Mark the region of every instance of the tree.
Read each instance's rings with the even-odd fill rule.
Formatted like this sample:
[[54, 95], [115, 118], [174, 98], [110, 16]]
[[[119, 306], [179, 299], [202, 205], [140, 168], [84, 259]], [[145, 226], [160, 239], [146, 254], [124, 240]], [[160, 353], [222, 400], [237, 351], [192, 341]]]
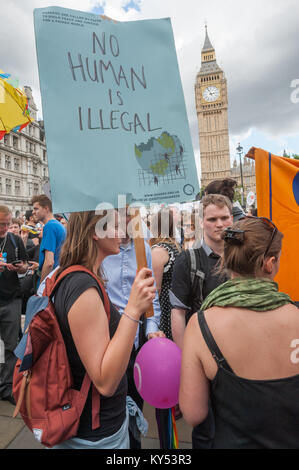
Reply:
[[[242, 204], [242, 186], [237, 186], [235, 189], [234, 203], [235, 202], [239, 202], [241, 206]], [[244, 197], [245, 199], [245, 195], [244, 193]]]

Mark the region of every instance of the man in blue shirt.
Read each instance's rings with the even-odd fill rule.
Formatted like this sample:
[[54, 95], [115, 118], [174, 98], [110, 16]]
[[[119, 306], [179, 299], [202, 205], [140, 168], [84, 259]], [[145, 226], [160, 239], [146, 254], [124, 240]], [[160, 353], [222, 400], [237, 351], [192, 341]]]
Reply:
[[[104, 277], [107, 281], [106, 287], [110, 300], [118, 309], [121, 315], [127, 305], [132, 285], [136, 275], [137, 267], [136, 254], [133, 239], [128, 235], [122, 241], [119, 254], [106, 257], [102, 263]], [[138, 392], [135, 386], [133, 375], [134, 364], [138, 351], [147, 339], [151, 339], [155, 337], [165, 337], [164, 333], [159, 331], [160, 317], [161, 314], [158, 293], [157, 291], [153, 304], [154, 316], [146, 319], [141, 328], [139, 324], [135, 339], [134, 348], [132, 352], [127, 372], [128, 384], [128, 393], [142, 411], [143, 406], [143, 401]], [[152, 270], [151, 248], [145, 240], [145, 249], [148, 268]], [[130, 431], [130, 448], [141, 448], [140, 440], [135, 439]], [[126, 227], [130, 221], [130, 217], [126, 216]]]
[[41, 273], [40, 282], [54, 269], [58, 266], [61, 247], [66, 237], [66, 230], [64, 226], [54, 218], [52, 210], [52, 204], [50, 199], [45, 195], [33, 196], [31, 203], [33, 206], [33, 213], [35, 220], [42, 222], [44, 224], [42, 240], [40, 247], [39, 262], [39, 269]]

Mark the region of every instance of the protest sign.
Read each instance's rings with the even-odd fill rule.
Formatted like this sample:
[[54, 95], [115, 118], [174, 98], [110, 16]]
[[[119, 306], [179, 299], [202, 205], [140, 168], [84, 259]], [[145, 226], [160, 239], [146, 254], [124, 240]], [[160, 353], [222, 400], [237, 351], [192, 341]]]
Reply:
[[284, 236], [282, 244], [282, 250], [279, 271], [275, 279], [279, 286], [280, 291], [289, 294], [293, 301], [299, 302], [298, 282], [299, 272], [299, 250], [298, 239], [299, 217], [299, 161], [292, 159], [274, 155], [265, 150], [253, 147], [245, 157], [255, 159], [258, 216], [271, 219]]
[[170, 19], [148, 20], [129, 22], [113, 22], [93, 14], [56, 7], [35, 9], [34, 20], [38, 63], [47, 146], [52, 198], [55, 212], [67, 212], [93, 210], [101, 203], [106, 202], [118, 208], [118, 194], [128, 195], [127, 203], [138, 202], [142, 204], [183, 202], [193, 200], [199, 191], [197, 174]]

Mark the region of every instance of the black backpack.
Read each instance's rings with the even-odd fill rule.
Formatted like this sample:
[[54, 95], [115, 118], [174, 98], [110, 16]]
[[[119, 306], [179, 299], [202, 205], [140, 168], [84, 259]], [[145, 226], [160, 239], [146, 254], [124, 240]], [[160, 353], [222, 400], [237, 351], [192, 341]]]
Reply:
[[191, 297], [192, 299], [190, 303], [191, 312], [187, 316], [187, 322], [192, 314], [200, 309], [204, 299], [203, 292], [204, 282], [209, 271], [208, 257], [205, 251], [202, 247], [192, 249], [187, 249], [186, 251], [188, 263], [190, 269], [191, 289]]

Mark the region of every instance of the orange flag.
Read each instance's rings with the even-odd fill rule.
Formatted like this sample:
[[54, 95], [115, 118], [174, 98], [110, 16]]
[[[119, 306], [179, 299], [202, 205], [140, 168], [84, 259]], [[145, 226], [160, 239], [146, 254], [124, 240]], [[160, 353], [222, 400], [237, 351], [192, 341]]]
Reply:
[[277, 227], [284, 235], [282, 249], [282, 253], [279, 272], [275, 280], [279, 285], [279, 290], [286, 293], [291, 297], [293, 301], [299, 301], [299, 160], [295, 160], [283, 157], [273, 155], [265, 150], [259, 149], [253, 147], [247, 155], [247, 158], [251, 158], [255, 160], [258, 216], [270, 218]]

